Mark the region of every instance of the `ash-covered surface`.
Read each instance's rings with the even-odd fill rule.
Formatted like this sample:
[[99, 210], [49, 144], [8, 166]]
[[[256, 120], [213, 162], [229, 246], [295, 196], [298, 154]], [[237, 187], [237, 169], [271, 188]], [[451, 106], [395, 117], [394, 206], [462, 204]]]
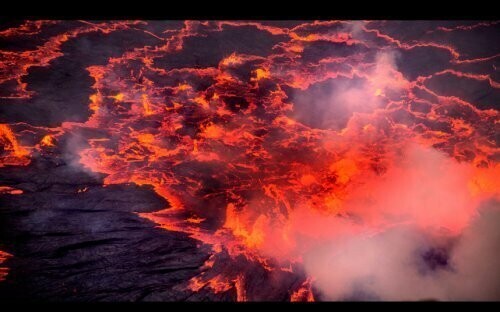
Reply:
[[[498, 115], [500, 96], [500, 24], [496, 21], [375, 21], [371, 22], [253, 21], [141, 21], [26, 21], [0, 26], [0, 250], [9, 254], [0, 265], [8, 269], [0, 277], [0, 300], [77, 301], [334, 300], [432, 299], [426, 293], [384, 292], [379, 282], [387, 272], [355, 278], [322, 270], [340, 263], [327, 252], [330, 223], [310, 224], [307, 216], [298, 224], [286, 224], [287, 235], [278, 232], [284, 227], [265, 219], [288, 220], [298, 202], [332, 211], [332, 193], [343, 191], [364, 164], [371, 175], [383, 176], [397, 160], [388, 155], [402, 142], [418, 142], [430, 150], [416, 150], [445, 168], [447, 164], [440, 153], [481, 174], [467, 186], [484, 200], [498, 195], [498, 185], [490, 181], [500, 161]], [[471, 221], [473, 230], [450, 234], [438, 241], [417, 234], [403, 246], [412, 245], [415, 262], [412, 269], [393, 276], [395, 281], [417, 272], [415, 285], [427, 288], [422, 280], [450, 274], [435, 291], [436, 299], [498, 299], [500, 286], [479, 269], [493, 265], [494, 254], [483, 251], [499, 241], [494, 225], [498, 217], [493, 211], [491, 221]], [[464, 274], [455, 279], [453, 271], [479, 272], [476, 280], [448, 294]], [[314, 252], [292, 249], [311, 242], [294, 237], [300, 231], [314, 231]], [[349, 212], [338, 216], [362, 225], [364, 216]], [[484, 256], [483, 263], [466, 260], [470, 251]], [[479, 281], [486, 291], [478, 295], [469, 286]], [[482, 224], [489, 229], [483, 238], [476, 229]], [[385, 246], [384, 232], [372, 241]], [[333, 139], [355, 131], [360, 133], [346, 139]], [[317, 254], [331, 262], [315, 262]], [[493, 268], [488, 276], [499, 276], [498, 270]], [[352, 259], [363, 258], [364, 253], [354, 253]], [[395, 245], [403, 243], [387, 233]], [[333, 281], [315, 280], [313, 274]], [[354, 251], [346, 247], [345, 256]]]

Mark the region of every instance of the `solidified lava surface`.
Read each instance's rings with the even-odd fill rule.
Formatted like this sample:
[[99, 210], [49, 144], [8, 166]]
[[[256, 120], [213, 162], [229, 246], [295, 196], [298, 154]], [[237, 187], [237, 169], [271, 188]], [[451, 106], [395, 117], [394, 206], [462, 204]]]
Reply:
[[493, 21], [36, 21], [0, 23], [0, 299], [5, 300], [66, 301], [261, 301], [386, 300], [500, 300], [500, 222], [499, 187], [500, 23]]

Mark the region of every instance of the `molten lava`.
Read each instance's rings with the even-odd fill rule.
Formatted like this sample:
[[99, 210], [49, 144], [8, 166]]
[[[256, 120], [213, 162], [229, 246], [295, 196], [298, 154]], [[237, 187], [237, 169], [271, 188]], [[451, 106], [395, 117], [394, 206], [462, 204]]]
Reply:
[[3, 251], [0, 251], [0, 277], [0, 281], [4, 280], [8, 274], [8, 268], [6, 267], [1, 266], [8, 258], [12, 257], [13, 256]]
[[[204, 266], [204, 271], [186, 283], [185, 288], [195, 293], [205, 288], [217, 294], [234, 290], [238, 301], [253, 300], [246, 286], [252, 276], [236, 268], [241, 259], [262, 266], [267, 272], [280, 271], [294, 273], [308, 255], [325, 242], [339, 242], [348, 237], [370, 237], [402, 224], [411, 224], [423, 229], [444, 229], [451, 235], [458, 235], [468, 226], [483, 201], [499, 196], [499, 147], [494, 139], [498, 133], [498, 108], [479, 108], [473, 103], [456, 95], [441, 94], [431, 87], [431, 82], [443, 75], [489, 85], [495, 91], [500, 85], [491, 76], [467, 71], [461, 64], [488, 62], [488, 58], [467, 58], [456, 48], [437, 41], [405, 42], [382, 32], [369, 22], [310, 22], [287, 28], [251, 22], [186, 21], [182, 29], [160, 34], [162, 44], [131, 50], [103, 65], [92, 65], [86, 69], [94, 81], [88, 104], [91, 115], [87, 122], [66, 124], [51, 130], [68, 133], [74, 128], [100, 130], [97, 136], [87, 138], [88, 146], [80, 149], [81, 163], [93, 171], [107, 174], [105, 184], [132, 183], [151, 186], [170, 203], [161, 212], [140, 214], [154, 221], [166, 230], [182, 232], [212, 247], [212, 255]], [[166, 58], [182, 52], [188, 41], [199, 36], [207, 36], [247, 26], [279, 40], [266, 55], [229, 51], [214, 65], [171, 68], [162, 65]], [[137, 25], [128, 21], [96, 24], [90, 23], [52, 38], [30, 53], [3, 54], [1, 81], [18, 81], [7, 97], [33, 97], [21, 79], [31, 66], [50, 66], [50, 62], [61, 55], [60, 44], [84, 33], [113, 31]], [[411, 78], [402, 74], [397, 64], [398, 54], [423, 48], [447, 53], [452, 68]], [[30, 150], [22, 145], [8, 124], [0, 126], [0, 166], [30, 164]], [[313, 287], [316, 276], [302, 276], [302, 281], [288, 293], [290, 301], [314, 301]], [[39, 31], [47, 21], [41, 21], [3, 32], [2, 36]], [[57, 146], [54, 135], [46, 134], [39, 141], [39, 149]], [[311, 55], [309, 51], [320, 45], [330, 46], [328, 55]], [[441, 28], [435, 32], [451, 32], [463, 30]], [[223, 254], [228, 254], [230, 263], [224, 263]]]
[[19, 143], [17, 139], [12, 131], [9, 126], [4, 124], [0, 124], [0, 167], [8, 165], [19, 165], [21, 166], [29, 164], [29, 152], [23, 147]]

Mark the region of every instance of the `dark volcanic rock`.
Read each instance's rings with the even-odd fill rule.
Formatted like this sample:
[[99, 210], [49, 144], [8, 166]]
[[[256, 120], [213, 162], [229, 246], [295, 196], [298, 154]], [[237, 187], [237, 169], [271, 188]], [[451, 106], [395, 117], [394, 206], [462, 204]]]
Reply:
[[14, 255], [6, 264], [10, 269], [7, 279], [0, 284], [0, 300], [27, 300], [136, 301], [147, 297], [159, 300], [181, 300], [185, 294], [173, 287], [197, 274], [208, 255], [204, 250], [197, 247], [197, 242], [183, 234], [165, 231], [157, 227], [151, 222], [139, 216], [134, 212], [150, 212], [167, 207], [168, 203], [157, 195], [151, 188], [132, 185], [118, 185], [102, 186], [102, 176], [89, 174], [66, 164], [60, 164], [44, 159], [38, 159], [25, 168], [1, 168], [0, 184], [15, 187], [24, 191], [21, 195], [2, 194], [0, 198], [0, 248]]
[[75, 121], [82, 122], [86, 120], [90, 113], [88, 106], [93, 80], [86, 69], [88, 66], [103, 65], [112, 57], [121, 56], [125, 51], [148, 44], [152, 45], [161, 43], [158, 39], [150, 36], [139, 36], [140, 32], [136, 30], [124, 30], [113, 32], [107, 35], [96, 33], [86, 34], [64, 43], [61, 48], [62, 56], [54, 60], [46, 67], [31, 67], [28, 71], [28, 75], [22, 78], [23, 82], [28, 84], [28, 90], [36, 92], [32, 99], [11, 99], [5, 98], [0, 100], [0, 122], [27, 122], [33, 125], [55, 126], [65, 121]]
[[221, 60], [231, 54], [229, 51], [244, 54], [251, 54], [261, 56], [266, 56], [271, 53], [273, 46], [285, 38], [284, 36], [274, 36], [263, 31], [258, 30], [253, 27], [232, 27], [228, 26], [223, 32], [214, 32], [202, 37], [189, 37], [184, 40], [183, 48], [182, 52], [167, 55], [163, 57], [155, 59], [155, 66], [169, 70], [177, 68], [188, 67], [197, 68], [216, 67]]

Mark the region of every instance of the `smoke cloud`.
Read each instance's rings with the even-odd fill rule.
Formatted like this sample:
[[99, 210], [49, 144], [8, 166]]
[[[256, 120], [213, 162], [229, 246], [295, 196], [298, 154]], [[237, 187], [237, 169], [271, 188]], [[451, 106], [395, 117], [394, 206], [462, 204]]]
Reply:
[[[500, 230], [495, 227], [500, 217], [498, 201], [483, 203], [496, 194], [495, 190], [477, 189], [480, 185], [486, 185], [483, 169], [476, 168], [467, 163], [460, 163], [442, 152], [409, 141], [398, 151], [394, 151], [395, 159], [387, 171], [380, 175], [367, 171], [352, 175], [349, 183], [356, 186], [351, 188], [337, 215], [328, 215], [300, 203], [282, 227], [269, 223], [264, 230], [266, 239], [261, 248], [264, 253], [278, 259], [298, 258], [303, 260], [307, 274], [313, 277], [315, 286], [326, 300], [500, 300], [500, 271], [495, 264], [499, 255], [494, 246], [499, 246]], [[348, 114], [369, 113], [386, 105], [389, 98], [399, 98], [407, 89], [408, 82], [397, 70], [395, 63], [398, 55], [391, 51], [376, 54], [374, 63], [362, 83], [333, 85], [331, 94], [320, 95], [323, 108], [322, 127], [329, 128], [328, 119], [337, 118], [340, 111]]]
[[497, 225], [500, 220], [500, 203], [493, 192], [483, 192], [479, 197], [472, 186], [483, 175], [481, 170], [459, 162], [432, 148], [409, 144], [391, 168], [381, 176], [364, 176], [340, 209], [343, 213], [328, 214], [303, 205], [293, 211], [286, 222], [281, 226], [270, 223], [262, 226], [266, 239], [260, 247], [263, 253], [276, 259], [302, 259], [307, 274], [313, 278], [315, 286], [326, 300], [500, 300], [500, 269], [497, 264], [500, 254], [500, 230]]
[[316, 278], [315, 285], [327, 300], [498, 300], [500, 296], [500, 270], [497, 264], [500, 254], [497, 247], [500, 243], [500, 231], [497, 226], [500, 221], [499, 202], [486, 203], [481, 209], [480, 213], [461, 234], [456, 237], [432, 234], [412, 225], [405, 225], [394, 227], [370, 237], [355, 235], [334, 243], [326, 243], [322, 246], [311, 251], [305, 257], [305, 265], [307, 272]]

